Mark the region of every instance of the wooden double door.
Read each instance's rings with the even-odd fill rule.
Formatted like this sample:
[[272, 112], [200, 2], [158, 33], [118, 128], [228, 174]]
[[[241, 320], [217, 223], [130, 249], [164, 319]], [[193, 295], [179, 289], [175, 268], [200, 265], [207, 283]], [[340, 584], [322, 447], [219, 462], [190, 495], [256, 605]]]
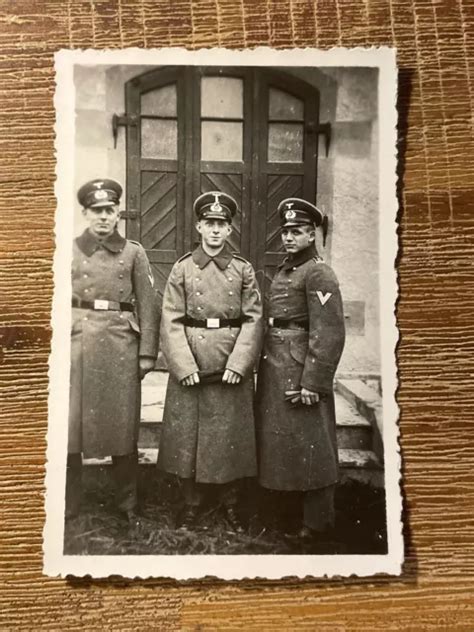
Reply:
[[213, 190], [225, 191], [236, 199], [241, 210], [235, 220], [230, 242], [233, 250], [252, 261], [262, 288], [266, 290], [275, 268], [282, 257], [277, 206], [283, 198], [295, 196], [314, 201], [316, 196], [319, 104], [319, 93], [313, 86], [288, 74], [264, 68], [194, 67], [163, 67], [141, 75], [126, 83], [127, 158], [127, 237], [142, 242], [151, 263], [158, 290], [161, 294], [172, 265], [184, 253], [194, 248], [198, 241], [192, 209], [193, 202], [200, 193]]

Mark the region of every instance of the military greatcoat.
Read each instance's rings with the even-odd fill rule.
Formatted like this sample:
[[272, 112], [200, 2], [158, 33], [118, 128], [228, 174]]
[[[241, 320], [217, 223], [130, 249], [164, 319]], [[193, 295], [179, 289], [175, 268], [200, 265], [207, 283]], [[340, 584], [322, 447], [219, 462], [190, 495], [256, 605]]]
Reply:
[[[333, 379], [344, 345], [345, 334], [342, 302], [337, 278], [331, 268], [318, 257], [312, 246], [287, 258], [279, 268], [271, 285], [269, 301], [269, 317], [295, 323], [309, 323], [309, 329], [269, 327], [266, 333], [257, 384], [257, 429], [259, 460], [259, 482], [263, 487], [284, 491], [317, 489], [334, 484], [338, 477], [338, 465], [333, 387]], [[300, 404], [293, 406], [284, 400], [286, 390], [301, 390], [301, 386], [320, 394], [320, 402], [311, 406]]]
[[144, 250], [140, 244], [124, 239], [117, 231], [103, 241], [98, 241], [87, 229], [73, 244], [72, 277], [72, 297], [87, 302], [98, 299], [135, 304], [135, 311], [113, 311], [72, 308], [71, 372], [68, 452], [73, 453], [81, 452], [88, 457], [118, 456], [132, 453], [136, 448], [140, 407], [140, 385], [138, 361], [140, 356], [156, 357], [159, 326], [159, 312], [148, 261]]
[[[158, 466], [164, 471], [202, 483], [224, 483], [244, 477], [256, 476], [256, 448], [253, 404], [254, 390], [253, 368], [260, 352], [262, 333], [262, 310], [261, 299], [253, 268], [245, 259], [233, 254], [227, 244], [219, 255], [213, 258], [209, 257], [201, 246], [178, 261], [173, 267], [164, 292], [160, 340], [170, 373], [164, 412], [164, 425], [160, 443]], [[179, 384], [182, 379], [197, 371], [219, 371], [228, 368], [244, 376], [238, 385], [223, 384], [221, 380], [214, 383], [186, 386]], [[182, 321], [186, 316], [198, 320], [213, 318], [226, 319], [241, 319], [241, 325], [216, 328], [187, 327]]]

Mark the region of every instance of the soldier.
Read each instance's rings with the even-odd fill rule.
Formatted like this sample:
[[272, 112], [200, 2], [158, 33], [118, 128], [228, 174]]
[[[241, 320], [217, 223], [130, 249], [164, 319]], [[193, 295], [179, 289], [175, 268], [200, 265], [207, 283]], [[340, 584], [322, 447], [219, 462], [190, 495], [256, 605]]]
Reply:
[[140, 407], [140, 381], [154, 366], [157, 350], [159, 315], [150, 267], [144, 250], [141, 245], [123, 238], [117, 230], [119, 215], [119, 204], [122, 188], [119, 183], [109, 179], [97, 179], [83, 185], [77, 193], [88, 228], [73, 242], [72, 279], [72, 330], [70, 399], [68, 449], [68, 477], [66, 499], [66, 516], [78, 514], [81, 492], [81, 453], [86, 457], [101, 457], [112, 456], [116, 490], [115, 499], [120, 515], [129, 522], [136, 522], [137, 498], [137, 441]]
[[345, 334], [342, 302], [337, 279], [331, 268], [322, 261], [315, 248], [315, 228], [321, 225], [325, 242], [327, 230], [327, 218], [312, 203], [296, 198], [288, 198], [279, 203], [282, 241], [288, 256], [279, 267], [271, 285], [269, 301], [268, 324], [257, 382], [257, 438], [259, 458], [259, 483], [265, 488], [272, 490], [303, 492], [303, 523], [298, 533], [301, 538], [330, 530], [334, 522], [334, 493], [338, 475], [338, 461], [333, 390], [333, 379], [343, 349]]
[[238, 205], [230, 195], [216, 191], [200, 195], [193, 204], [197, 219], [196, 227], [201, 236], [201, 245], [177, 261], [170, 274], [163, 298], [161, 342], [170, 373], [164, 412], [164, 422], [157, 467], [182, 479], [185, 504], [177, 520], [177, 526], [188, 528], [195, 524], [206, 484], [218, 484], [219, 495], [229, 524], [234, 530], [242, 530], [236, 509], [239, 478], [256, 476], [256, 454], [253, 403], [254, 390], [253, 369], [260, 351], [262, 330], [262, 305], [254, 271], [250, 263], [232, 252], [226, 241], [232, 230], [231, 222]]

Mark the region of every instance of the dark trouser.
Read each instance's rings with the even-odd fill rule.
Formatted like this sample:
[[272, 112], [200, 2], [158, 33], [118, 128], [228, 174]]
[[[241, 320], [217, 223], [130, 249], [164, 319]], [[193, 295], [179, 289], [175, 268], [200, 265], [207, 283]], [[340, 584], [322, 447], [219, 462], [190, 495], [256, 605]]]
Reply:
[[315, 531], [323, 531], [326, 529], [334, 527], [335, 521], [335, 512], [334, 499], [336, 485], [332, 485], [322, 488], [303, 492], [303, 524]]
[[[112, 456], [112, 470], [115, 488], [115, 503], [118, 508], [124, 511], [130, 511], [135, 509], [137, 505], [137, 485], [138, 463], [138, 454], [135, 452], [127, 455]], [[66, 484], [66, 516], [73, 515], [79, 513], [82, 493], [82, 458], [80, 453], [69, 453], [67, 459]]]
[[198, 483], [193, 479], [181, 479], [183, 486], [183, 492], [185, 504], [196, 507], [200, 505], [206, 492], [211, 487], [216, 490], [219, 501], [227, 507], [237, 504], [238, 496], [238, 481], [233, 481], [228, 483], [210, 486], [210, 485]]

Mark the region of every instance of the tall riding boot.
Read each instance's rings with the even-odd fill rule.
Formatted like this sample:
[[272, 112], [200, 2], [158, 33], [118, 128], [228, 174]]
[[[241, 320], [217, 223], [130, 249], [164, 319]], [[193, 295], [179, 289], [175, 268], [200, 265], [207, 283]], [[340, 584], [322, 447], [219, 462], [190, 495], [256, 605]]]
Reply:
[[315, 535], [320, 534], [320, 535], [327, 534], [334, 528], [335, 522], [335, 505], [334, 501], [336, 485], [331, 485], [326, 487], [318, 489], [306, 491], [303, 495], [304, 513], [303, 521], [304, 525], [303, 529], [310, 530], [307, 532]]
[[239, 487], [239, 481], [233, 481], [225, 484], [219, 485], [219, 498], [224, 507], [226, 520], [230, 527], [234, 532], [241, 533], [243, 532], [243, 528], [237, 509], [238, 505]]
[[176, 522], [176, 527], [188, 529], [194, 527], [197, 521], [200, 505], [202, 501], [203, 492], [201, 485], [191, 478], [181, 479], [184, 499], [184, 506], [178, 515]]
[[137, 498], [138, 455], [137, 451], [126, 455], [112, 456], [113, 468], [113, 474], [115, 486], [115, 503], [120, 512], [130, 521], [136, 518], [137, 507], [138, 503]]
[[72, 518], [76, 516], [80, 513], [80, 507], [82, 495], [82, 458], [80, 453], [70, 453], [67, 455], [66, 474], [65, 512], [66, 518]]

